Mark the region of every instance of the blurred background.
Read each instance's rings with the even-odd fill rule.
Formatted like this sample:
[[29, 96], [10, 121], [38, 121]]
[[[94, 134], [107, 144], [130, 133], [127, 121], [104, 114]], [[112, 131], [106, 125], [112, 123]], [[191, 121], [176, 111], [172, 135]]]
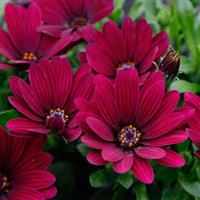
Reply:
[[[57, 186], [59, 191], [56, 200], [62, 200], [66, 199], [73, 200], [87, 199], [92, 200], [161, 200], [200, 200], [200, 163], [198, 159], [194, 157], [192, 153], [195, 147], [187, 141], [173, 148], [177, 150], [186, 158], [187, 162], [186, 166], [181, 169], [171, 169], [152, 164], [156, 173], [155, 182], [151, 185], [146, 186], [135, 180], [130, 173], [117, 176], [111, 169], [110, 164], [103, 168], [99, 168], [89, 165], [84, 158], [88, 151], [86, 147], [78, 142], [68, 144], [63, 140], [49, 136], [46, 149], [56, 157], [53, 165], [50, 170], [57, 176]], [[169, 35], [171, 46], [180, 54], [181, 58], [180, 70], [178, 76], [170, 82], [169, 89], [177, 89], [182, 93], [189, 91], [200, 94], [200, 0], [115, 0], [115, 8], [111, 16], [96, 24], [96, 28], [100, 29], [105, 21], [112, 19], [120, 25], [121, 21], [127, 16], [129, 16], [136, 21], [141, 18], [145, 18], [152, 26], [155, 33], [165, 29]], [[12, 109], [7, 100], [7, 98], [11, 93], [8, 86], [8, 80], [11, 75], [17, 75], [25, 79], [27, 78], [26, 72], [8, 70], [6, 71], [0, 71], [0, 124], [4, 126], [7, 120], [19, 115], [16, 111]], [[73, 65], [74, 69], [78, 67], [79, 63], [76, 57], [78, 51], [84, 50], [85, 44], [82, 44], [73, 48], [67, 55]], [[0, 26], [6, 29], [3, 17], [4, 5], [10, 0], [0, 0]], [[14, 3], [18, 3], [26, 7], [30, 0], [13, 0]], [[4, 58], [0, 56], [2, 62]]]

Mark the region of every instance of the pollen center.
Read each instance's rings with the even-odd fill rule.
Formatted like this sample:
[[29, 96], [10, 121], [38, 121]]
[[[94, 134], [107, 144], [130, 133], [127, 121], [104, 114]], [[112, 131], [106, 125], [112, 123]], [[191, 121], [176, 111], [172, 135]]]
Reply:
[[117, 69], [120, 70], [128, 70], [130, 68], [134, 68], [135, 67], [135, 63], [133, 62], [128, 61], [128, 62], [123, 63], [118, 66]]
[[7, 190], [9, 190], [11, 185], [9, 181], [9, 180], [5, 174], [4, 176], [1, 172], [0, 174], [0, 193], [4, 193], [9, 191]]
[[73, 19], [70, 24], [70, 27], [74, 29], [78, 28], [87, 24], [87, 19], [82, 17], [77, 17]]
[[25, 52], [23, 55], [23, 59], [26, 61], [36, 61], [37, 59], [37, 57], [32, 53]]
[[48, 119], [56, 117], [62, 119], [65, 124], [67, 122], [69, 117], [67, 117], [69, 116], [65, 114], [65, 111], [59, 108], [55, 109], [56, 110], [52, 109], [51, 109], [49, 113], [49, 115], [47, 115], [46, 119], [47, 117], [47, 121]]
[[122, 150], [128, 151], [133, 150], [138, 144], [141, 138], [142, 132], [140, 132], [137, 128], [132, 125], [128, 125], [130, 126], [127, 126], [123, 128], [118, 132], [117, 137], [117, 142], [118, 146], [119, 146], [124, 149]]

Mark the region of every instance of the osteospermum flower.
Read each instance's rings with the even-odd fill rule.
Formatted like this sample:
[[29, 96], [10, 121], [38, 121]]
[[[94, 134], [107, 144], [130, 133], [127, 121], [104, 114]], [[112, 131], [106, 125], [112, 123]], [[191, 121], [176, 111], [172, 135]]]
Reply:
[[55, 177], [50, 173], [45, 171], [50, 165], [52, 161], [51, 156], [47, 153], [41, 151], [42, 147], [44, 144], [44, 140], [40, 138], [36, 139], [27, 140], [21, 139], [7, 135], [7, 134], [1, 126], [0, 129], [0, 190], [0, 199], [3, 200], [42, 200], [49, 199], [53, 198], [56, 194], [56, 189], [53, 185], [55, 181]]
[[80, 136], [81, 130], [76, 123], [75, 117], [77, 110], [73, 100], [78, 97], [86, 98], [90, 98], [93, 91], [93, 86], [92, 82], [93, 78], [90, 72], [90, 67], [86, 64], [79, 69], [73, 77], [72, 68], [68, 60], [65, 58], [54, 57], [51, 61], [43, 60], [38, 63], [40, 64], [33, 64], [30, 66], [29, 75], [30, 84], [28, 84], [24, 81], [16, 77], [11, 78], [10, 82], [10, 86], [14, 96], [9, 97], [10, 102], [19, 112], [25, 116], [25, 118], [16, 118], [8, 121], [7, 126], [13, 134], [16, 134], [22, 136], [28, 136], [37, 133], [46, 134], [51, 133], [64, 136], [67, 140], [71, 141]]
[[114, 7], [113, 0], [75, 0], [77, 1], [69, 0], [35, 0], [41, 8], [45, 24], [41, 27], [41, 31], [54, 37], [61, 38], [55, 45], [52, 51], [47, 56], [51, 56], [54, 51], [59, 51], [66, 47], [70, 44], [78, 41], [81, 39], [89, 40], [91, 37], [91, 33], [93, 29], [92, 25], [107, 16], [111, 13]]
[[0, 68], [3, 69], [15, 68], [20, 69], [27, 69], [30, 63], [36, 62], [45, 56], [51, 47], [55, 43], [56, 39], [38, 32], [38, 28], [42, 23], [42, 18], [40, 9], [38, 5], [34, 3], [29, 6], [28, 9], [22, 8], [24, 7], [17, 5], [16, 7], [13, 3], [8, 3], [5, 7], [5, 21], [7, 26], [8, 32], [7, 32], [0, 28], [0, 54], [6, 57], [9, 61], [5, 63], [0, 63]]
[[96, 86], [94, 94], [94, 98], [91, 102], [77, 98], [76, 103], [80, 111], [77, 117], [79, 121], [80, 127], [84, 130], [85, 134], [81, 137], [81, 141], [94, 150], [87, 155], [87, 159], [91, 164], [98, 165], [103, 165], [107, 163], [113, 163], [113, 168], [116, 173], [124, 173], [131, 170], [136, 178], [145, 183], [152, 183], [154, 176], [153, 170], [148, 160], [153, 160], [158, 163], [170, 167], [180, 167], [184, 165], [185, 161], [178, 153], [166, 147], [169, 145], [176, 144], [184, 141], [187, 137], [186, 131], [181, 129], [186, 121], [190, 118], [194, 111], [191, 107], [175, 109], [179, 99], [179, 93], [176, 91], [165, 92], [165, 85], [163, 81], [163, 77], [161, 72], [155, 72], [148, 78], [142, 88], [139, 85], [139, 78], [136, 69], [129, 69], [126, 71], [122, 70], [118, 71], [115, 82], [101, 75], [97, 75]]
[[[189, 132], [189, 137], [194, 144], [198, 147], [200, 148], [200, 120], [199, 122], [200, 114], [200, 97], [192, 93], [188, 92], [186, 93], [185, 94], [185, 104], [191, 106], [195, 108], [195, 112], [193, 116], [189, 121], [188, 123], [189, 125], [188, 134]], [[200, 150], [196, 150], [194, 153], [196, 156], [200, 158]]]
[[151, 27], [145, 20], [141, 20], [135, 23], [129, 18], [126, 18], [122, 25], [121, 30], [115, 22], [111, 21], [104, 24], [103, 28], [103, 32], [98, 31], [94, 32], [93, 37], [93, 42], [87, 46], [87, 57], [89, 64], [91, 64], [93, 70], [97, 73], [102, 74], [106, 76], [114, 76], [118, 70], [126, 70], [130, 68], [137, 68], [139, 74], [143, 74], [149, 70], [152, 66], [153, 62], [156, 62], [164, 54], [168, 47], [168, 37], [166, 32], [161, 32], [154, 36], [152, 35], [152, 31]]

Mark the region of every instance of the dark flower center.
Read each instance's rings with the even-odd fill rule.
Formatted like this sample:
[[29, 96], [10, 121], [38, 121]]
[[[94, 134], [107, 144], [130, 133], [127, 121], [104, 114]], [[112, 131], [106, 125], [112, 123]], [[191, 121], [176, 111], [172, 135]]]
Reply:
[[74, 18], [70, 23], [70, 27], [73, 29], [76, 29], [87, 24], [87, 19], [83, 17], [78, 17]]
[[117, 69], [120, 70], [127, 70], [131, 68], [134, 68], [135, 67], [135, 63], [133, 62], [128, 61], [128, 62], [123, 63], [118, 66]]
[[0, 174], [0, 194], [4, 193], [9, 191], [11, 185], [7, 176], [1, 173]]
[[23, 55], [23, 59], [26, 61], [36, 61], [37, 59], [37, 57], [32, 53], [25, 52]]
[[46, 124], [47, 128], [50, 128], [56, 130], [62, 130], [65, 126], [66, 122], [69, 120], [69, 116], [65, 114], [65, 111], [59, 108], [55, 108], [57, 109], [51, 109], [49, 113], [46, 118]]
[[130, 151], [134, 149], [134, 147], [136, 147], [138, 145], [141, 138], [142, 132], [141, 132], [135, 127], [132, 125], [128, 125], [130, 126], [127, 126], [121, 129], [117, 134], [117, 145], [121, 147], [122, 148], [126, 151]]

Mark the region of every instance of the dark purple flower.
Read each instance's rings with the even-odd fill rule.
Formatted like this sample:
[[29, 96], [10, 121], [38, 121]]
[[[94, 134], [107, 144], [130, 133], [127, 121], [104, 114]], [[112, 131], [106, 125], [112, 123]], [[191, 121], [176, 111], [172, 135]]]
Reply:
[[9, 61], [5, 63], [0, 63], [0, 69], [8, 69], [12, 68], [23, 69], [27, 69], [31, 63], [37, 62], [45, 56], [54, 43], [55, 43], [56, 39], [38, 32], [38, 28], [42, 23], [42, 18], [40, 9], [38, 5], [34, 3], [32, 4], [26, 9], [19, 5], [15, 6], [15, 5], [11, 3], [7, 3], [5, 7], [5, 19], [8, 31], [7, 32], [0, 28], [0, 54], [7, 58]]
[[44, 200], [53, 198], [56, 194], [56, 189], [53, 185], [56, 179], [52, 174], [46, 171], [50, 165], [52, 161], [52, 157], [48, 153], [42, 152], [42, 148], [44, 144], [44, 140], [43, 137], [37, 138], [32, 138], [29, 140], [21, 139], [14, 137], [8, 135], [2, 127], [0, 127], [0, 190], [0, 200]]
[[40, 29], [43, 33], [48, 34], [53, 37], [60, 38], [53, 48], [48, 54], [48, 57], [51, 57], [54, 52], [58, 52], [72, 44], [75, 44], [81, 40], [81, 39], [90, 40], [92, 35], [93, 30], [92, 25], [107, 16], [111, 13], [114, 7], [113, 0], [54, 0], [35, 0], [41, 8], [43, 16], [44, 22], [45, 23]]
[[81, 137], [81, 141], [94, 150], [87, 155], [87, 159], [91, 164], [98, 165], [103, 165], [107, 163], [112, 163], [114, 171], [118, 173], [124, 173], [131, 170], [136, 178], [143, 182], [148, 184], [153, 182], [154, 178], [154, 172], [148, 160], [153, 160], [158, 163], [170, 167], [180, 167], [184, 165], [185, 161], [177, 152], [165, 147], [182, 142], [187, 139], [187, 135], [185, 131], [182, 127], [190, 118], [194, 111], [191, 107], [176, 109], [180, 97], [178, 91], [172, 91], [166, 92], [162, 72], [153, 72], [145, 82], [143, 86], [139, 86], [139, 77], [136, 69], [131, 68], [127, 70], [121, 70], [117, 71], [116, 79], [114, 82], [102, 75], [97, 75], [93, 101], [88, 101], [81, 99], [77, 99], [76, 103], [80, 111], [77, 116], [79, 123], [85, 134]]
[[102, 32], [98, 31], [93, 33], [93, 42], [88, 45], [86, 49], [87, 57], [88, 62], [96, 73], [111, 77], [115, 76], [117, 71], [122, 70], [126, 70], [130, 68], [136, 68], [140, 75], [145, 73], [149, 71], [155, 61], [159, 60], [162, 55], [164, 54], [168, 47], [168, 37], [166, 32], [161, 32], [154, 36], [153, 37], [151, 26], [143, 19], [135, 23], [130, 18], [126, 18], [122, 25], [121, 30], [117, 24], [112, 21], [110, 21], [104, 24]]
[[29, 136], [38, 133], [43, 135], [51, 133], [64, 136], [67, 140], [72, 141], [79, 137], [81, 133], [81, 129], [77, 125], [75, 117], [77, 112], [77, 109], [74, 103], [74, 98], [80, 97], [89, 99], [93, 92], [93, 77], [90, 71], [90, 67], [86, 64], [79, 68], [75, 74], [73, 75], [71, 66], [68, 60], [65, 58], [54, 57], [51, 61], [42, 60], [37, 64], [33, 64], [30, 66], [29, 75], [30, 84], [28, 84], [23, 80], [13, 76], [10, 81], [10, 86], [14, 96], [9, 97], [10, 102], [19, 112], [25, 116], [25, 118], [15, 118], [7, 122], [7, 126], [13, 134], [21, 136]]

